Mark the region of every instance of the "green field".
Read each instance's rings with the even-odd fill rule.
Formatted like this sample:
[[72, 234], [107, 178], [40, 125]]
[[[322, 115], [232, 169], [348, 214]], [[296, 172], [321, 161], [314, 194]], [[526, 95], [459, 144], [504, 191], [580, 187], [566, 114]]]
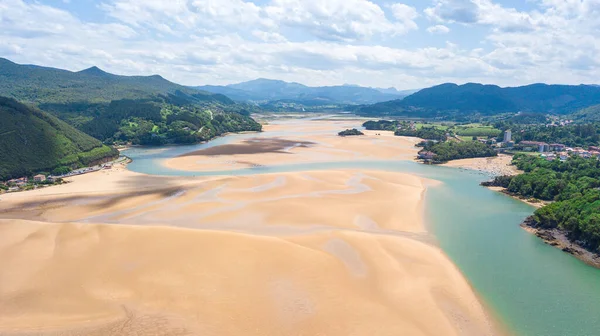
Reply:
[[499, 130], [490, 126], [485, 126], [473, 124], [474, 125], [465, 125], [457, 126], [453, 129], [455, 133], [460, 136], [465, 136], [494, 137], [498, 137], [502, 132]]
[[473, 141], [472, 136], [459, 136], [457, 137], [463, 141]]
[[416, 129], [420, 129], [424, 127], [434, 127], [437, 129], [443, 130], [447, 130], [450, 126], [449, 127], [447, 123], [415, 123], [415, 127]]

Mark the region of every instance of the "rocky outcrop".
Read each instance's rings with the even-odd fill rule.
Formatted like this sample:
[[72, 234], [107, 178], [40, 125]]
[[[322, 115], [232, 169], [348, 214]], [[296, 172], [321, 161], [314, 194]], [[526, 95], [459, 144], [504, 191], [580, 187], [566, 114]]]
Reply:
[[553, 246], [562, 250], [562, 251], [570, 254], [590, 265], [595, 267], [600, 268], [600, 255], [590, 251], [580, 244], [569, 239], [567, 233], [558, 229], [549, 229], [541, 227], [531, 215], [520, 226], [527, 231], [532, 233], [543, 240], [547, 244]]

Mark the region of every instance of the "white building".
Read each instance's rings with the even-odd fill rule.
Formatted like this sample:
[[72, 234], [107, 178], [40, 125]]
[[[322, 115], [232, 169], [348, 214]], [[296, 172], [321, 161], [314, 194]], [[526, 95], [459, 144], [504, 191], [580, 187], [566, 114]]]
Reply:
[[512, 141], [512, 134], [511, 130], [507, 130], [506, 132], [505, 130], [504, 136], [504, 140], [503, 142], [507, 143], [511, 141]]

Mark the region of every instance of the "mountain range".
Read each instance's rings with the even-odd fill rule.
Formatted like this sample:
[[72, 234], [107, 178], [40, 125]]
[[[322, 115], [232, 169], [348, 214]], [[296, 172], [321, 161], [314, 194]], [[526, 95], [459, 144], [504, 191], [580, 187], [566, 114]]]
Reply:
[[365, 115], [394, 115], [426, 118], [431, 117], [453, 117], [469, 115], [493, 115], [511, 112], [535, 112], [557, 114], [568, 114], [590, 106], [600, 104], [600, 87], [593, 85], [558, 85], [534, 84], [525, 86], [504, 88], [494, 85], [487, 85], [472, 83], [461, 85], [448, 83], [421, 90], [405, 98], [371, 105], [356, 107], [355, 112]]
[[404, 98], [415, 91], [399, 91], [394, 88], [384, 89], [377, 89], [351, 85], [312, 87], [297, 83], [266, 79], [257, 79], [255, 80], [223, 86], [214, 86], [210, 85], [195, 87], [198, 89], [206, 91], [225, 95], [236, 101], [253, 102], [259, 102], [263, 103], [270, 102], [283, 101], [291, 103], [303, 104], [307, 106], [329, 105], [333, 104], [344, 105], [368, 104]]
[[103, 103], [123, 99], [137, 99], [146, 98], [158, 95], [173, 96], [193, 101], [212, 101], [230, 104], [234, 104], [231, 100], [224, 96], [190, 88], [170, 82], [159, 75], [145, 76], [121, 76], [108, 73], [95, 66], [78, 72], [34, 65], [23, 65], [14, 63], [7, 59], [0, 58], [0, 95], [14, 98], [20, 101], [29, 102], [37, 104], [60, 104], [78, 102]]
[[[249, 131], [260, 130], [260, 124], [256, 123], [248, 114], [257, 107], [237, 103], [225, 96], [195, 89], [173, 83], [157, 75], [149, 76], [123, 76], [111, 74], [95, 67], [76, 72], [32, 65], [22, 65], [0, 58], [0, 95], [18, 100], [50, 113], [74, 127], [106, 143], [128, 143], [148, 145], [158, 145], [168, 143], [191, 143], [209, 140], [226, 132]], [[4, 143], [0, 140], [0, 147]]]

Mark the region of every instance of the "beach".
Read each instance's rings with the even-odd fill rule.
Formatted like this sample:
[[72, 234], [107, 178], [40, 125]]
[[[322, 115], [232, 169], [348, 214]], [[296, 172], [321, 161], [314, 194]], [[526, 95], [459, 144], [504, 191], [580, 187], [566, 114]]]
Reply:
[[484, 158], [476, 158], [456, 160], [443, 164], [443, 166], [466, 169], [488, 173], [495, 176], [508, 175], [516, 175], [522, 173], [515, 166], [511, 165], [512, 155], [500, 154], [496, 157]]
[[[490, 335], [498, 334], [478, 297], [462, 274], [437, 245], [435, 237], [426, 230], [424, 200], [427, 189], [436, 187], [440, 182], [405, 173], [349, 169], [305, 171], [244, 176], [168, 177], [139, 174], [120, 167], [71, 178], [68, 184], [28, 192], [3, 195], [0, 204], [0, 259], [8, 271], [0, 273], [0, 335], [387, 335]], [[335, 160], [391, 157], [412, 160], [410, 140], [373, 132], [359, 138], [341, 138], [326, 134], [351, 122], [308, 122], [303, 129], [316, 132], [310, 136], [262, 137], [269, 140], [247, 143], [240, 141], [207, 151], [171, 159], [164, 163], [182, 169], [218, 169], [220, 162], [250, 162], [254, 164], [319, 161], [328, 155]], [[281, 132], [298, 125], [268, 126]]]

